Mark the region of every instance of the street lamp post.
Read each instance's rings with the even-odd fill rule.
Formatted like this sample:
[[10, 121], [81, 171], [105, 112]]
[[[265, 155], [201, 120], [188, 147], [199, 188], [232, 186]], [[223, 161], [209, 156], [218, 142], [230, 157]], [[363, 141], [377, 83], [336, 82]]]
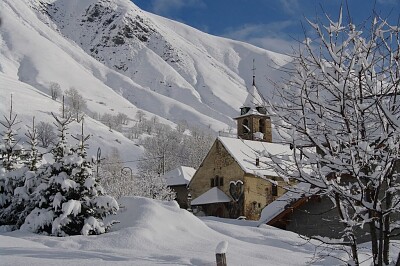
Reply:
[[127, 175], [130, 171], [131, 178], [132, 180], [133, 176], [133, 172], [132, 168], [131, 168], [127, 166], [126, 166], [121, 169], [121, 173], [124, 175]]

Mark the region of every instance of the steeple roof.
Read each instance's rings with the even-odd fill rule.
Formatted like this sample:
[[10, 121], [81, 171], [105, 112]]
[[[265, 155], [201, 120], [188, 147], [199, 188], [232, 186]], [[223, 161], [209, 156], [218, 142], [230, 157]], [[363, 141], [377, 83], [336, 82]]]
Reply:
[[257, 107], [261, 107], [263, 106], [263, 102], [262, 97], [261, 97], [255, 84], [255, 75], [253, 75], [253, 81], [252, 85], [248, 91], [249, 93], [243, 105], [243, 107], [247, 107], [251, 109], [255, 109]]

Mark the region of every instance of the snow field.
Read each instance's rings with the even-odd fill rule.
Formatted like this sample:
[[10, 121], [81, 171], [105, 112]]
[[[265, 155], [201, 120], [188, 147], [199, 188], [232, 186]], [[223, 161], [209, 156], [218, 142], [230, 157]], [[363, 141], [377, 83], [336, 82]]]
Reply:
[[[96, 236], [89, 236], [53, 237], [32, 234], [21, 231], [6, 233], [0, 233], [0, 253], [3, 265], [12, 265], [29, 263], [31, 265], [136, 265], [215, 265], [215, 249], [222, 240], [227, 242], [227, 261], [229, 265], [305, 265], [311, 258], [314, 251], [314, 246], [306, 242], [295, 234], [267, 226], [255, 227], [255, 222], [233, 220], [209, 217], [199, 219], [188, 212], [179, 208], [176, 202], [166, 202], [137, 197], [124, 197], [119, 202], [122, 207], [120, 211], [116, 216], [107, 218], [121, 221], [115, 225], [110, 233]], [[331, 265], [339, 263], [332, 259], [326, 259], [316, 265]]]

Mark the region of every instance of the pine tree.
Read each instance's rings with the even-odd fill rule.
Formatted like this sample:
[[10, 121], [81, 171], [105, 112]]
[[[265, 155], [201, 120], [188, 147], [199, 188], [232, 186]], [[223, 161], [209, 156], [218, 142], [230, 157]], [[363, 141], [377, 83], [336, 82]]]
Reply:
[[21, 145], [19, 145], [16, 139], [17, 133], [15, 127], [18, 123], [16, 114], [13, 114], [12, 103], [12, 95], [11, 97], [10, 112], [8, 117], [4, 116], [5, 121], [0, 121], [0, 123], [5, 129], [2, 134], [2, 142], [0, 146], [1, 165], [0, 166], [0, 225], [15, 225], [16, 215], [16, 210], [13, 210], [10, 206], [12, 203], [14, 196], [15, 189], [23, 184], [23, 170], [20, 168], [23, 166], [22, 157], [24, 152]]
[[87, 159], [87, 146], [86, 142], [89, 136], [84, 137], [82, 120], [82, 134], [74, 138], [79, 140], [79, 145], [72, 147], [68, 145], [66, 137], [67, 131], [67, 127], [72, 121], [70, 116], [66, 118], [59, 118], [53, 115], [59, 134], [59, 141], [51, 151], [55, 162], [47, 164], [41, 175], [42, 184], [36, 189], [36, 207], [28, 216], [22, 228], [37, 232], [45, 232], [54, 235], [60, 236], [82, 234], [86, 235], [91, 234], [98, 234], [106, 232], [111, 224], [105, 225], [101, 219], [118, 209], [118, 205], [114, 198], [105, 195], [103, 190], [93, 173], [93, 163]]
[[38, 166], [40, 165], [42, 156], [37, 149], [38, 140], [37, 139], [37, 131], [35, 127], [35, 121], [33, 117], [32, 128], [25, 134], [28, 139], [27, 143], [28, 143], [30, 147], [29, 152], [24, 153], [22, 157], [23, 159], [24, 166], [18, 169], [19, 177], [18, 176], [19, 181], [15, 183], [14, 194], [10, 204], [5, 210], [3, 214], [7, 217], [8, 221], [14, 225], [17, 230], [24, 222], [26, 217], [34, 208], [32, 201], [32, 193], [39, 184], [36, 177], [37, 175]]

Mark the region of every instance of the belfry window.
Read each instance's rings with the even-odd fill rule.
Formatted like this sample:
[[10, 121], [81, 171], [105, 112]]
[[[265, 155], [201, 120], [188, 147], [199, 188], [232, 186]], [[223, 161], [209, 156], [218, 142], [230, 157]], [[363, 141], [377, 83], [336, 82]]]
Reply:
[[259, 122], [259, 132], [264, 133], [266, 132], [264, 132], [265, 124], [265, 120], [264, 119], [260, 119]]
[[243, 122], [243, 131], [244, 133], [248, 133], [250, 132], [249, 123], [248, 119], [244, 119]]

